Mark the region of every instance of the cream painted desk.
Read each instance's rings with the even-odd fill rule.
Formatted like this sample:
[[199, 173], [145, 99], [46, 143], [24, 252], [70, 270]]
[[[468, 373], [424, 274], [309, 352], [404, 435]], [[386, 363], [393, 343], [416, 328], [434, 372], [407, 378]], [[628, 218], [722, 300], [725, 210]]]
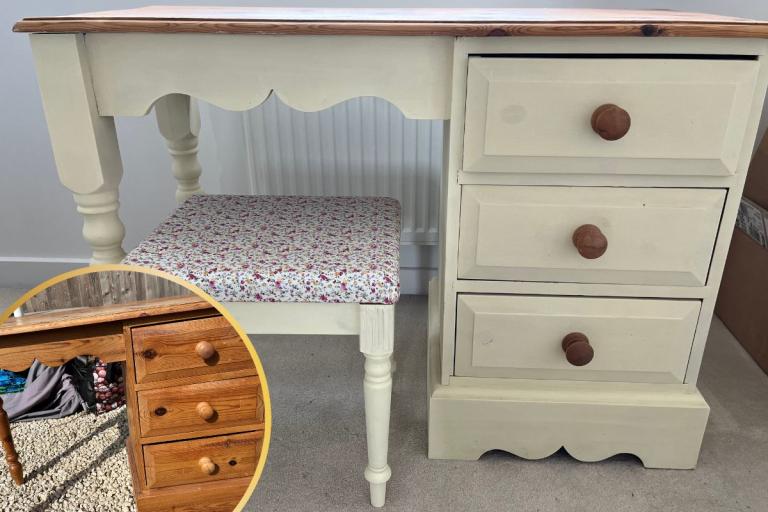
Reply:
[[153, 108], [173, 158], [179, 201], [201, 192], [196, 154], [199, 123], [192, 97], [235, 111], [256, 107], [273, 92], [297, 110], [315, 111], [356, 96], [377, 96], [389, 100], [411, 118], [446, 120], [445, 161], [442, 188], [440, 271], [430, 293], [429, 380], [429, 456], [473, 460], [489, 449], [503, 449], [527, 458], [545, 457], [564, 445], [579, 460], [599, 460], [623, 451], [638, 455], [647, 467], [694, 468], [710, 410], [695, 386], [768, 79], [768, 25], [756, 21], [663, 11], [527, 10], [159, 8], [22, 20], [14, 29], [30, 33], [60, 180], [73, 192], [95, 263], [122, 259], [124, 228], [118, 214], [118, 191], [122, 170], [113, 116], [146, 116]]

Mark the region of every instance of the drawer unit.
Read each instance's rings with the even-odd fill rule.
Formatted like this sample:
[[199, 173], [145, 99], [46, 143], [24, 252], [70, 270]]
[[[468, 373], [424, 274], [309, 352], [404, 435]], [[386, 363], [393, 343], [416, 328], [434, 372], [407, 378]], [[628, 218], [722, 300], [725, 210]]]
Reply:
[[[701, 305], [699, 300], [673, 300], [570, 297], [480, 295], [461, 294], [457, 300], [456, 376], [631, 382], [678, 383], [683, 382]], [[579, 333], [584, 336], [573, 335], [568, 339], [580, 342], [582, 347], [571, 347], [572, 353], [565, 353], [563, 340], [571, 333]], [[580, 351], [588, 351], [586, 357]]]
[[216, 511], [233, 509], [246, 491], [258, 464], [266, 423], [266, 415], [261, 379], [246, 345], [227, 319], [210, 310], [206, 314], [186, 315], [154, 321], [139, 320], [126, 327], [126, 353], [134, 356], [127, 361], [126, 392], [131, 435], [127, 443], [137, 506], [140, 511], [169, 510], [169, 503], [180, 510]]
[[147, 484], [149, 488], [159, 488], [168, 486], [253, 476], [258, 462], [263, 436], [263, 432], [250, 432], [239, 434], [144, 446]]
[[[701, 286], [706, 284], [710, 262], [726, 194], [723, 189], [670, 189], [648, 188], [475, 186], [463, 186], [462, 191], [458, 267], [458, 278], [471, 279], [660, 285]], [[583, 239], [578, 238], [581, 232], [587, 233]]]
[[136, 327], [132, 329], [134, 363], [136, 370], [136, 381], [140, 383], [157, 381], [179, 377], [212, 374], [253, 367], [253, 362], [249, 353], [242, 340], [226, 319], [220, 316]]
[[[633, 453], [647, 467], [691, 469], [696, 466], [710, 408], [696, 387], [714, 307], [768, 83], [768, 41], [730, 39], [727, 34], [693, 38], [665, 37], [673, 25], [636, 17], [634, 28], [651, 37], [631, 38], [628, 31], [599, 38], [594, 26], [571, 26], [587, 37], [579, 39], [559, 30], [544, 38], [507, 37], [459, 38], [453, 47], [451, 100], [441, 184], [440, 273], [430, 287], [428, 336], [429, 458], [475, 460], [490, 450], [503, 450], [528, 459], [544, 458], [562, 448], [581, 461], [599, 461], [620, 453]], [[507, 27], [498, 34], [522, 36], [542, 27]]]
[[[735, 174], [750, 111], [759, 67], [757, 60], [741, 60], [665, 58], [497, 58], [469, 57], [468, 71], [463, 172], [570, 173], [600, 174], [727, 175]], [[603, 104], [615, 107], [598, 110]]]
[[150, 436], [191, 432], [203, 432], [210, 429], [233, 428], [263, 428], [264, 416], [264, 407], [260, 391], [260, 379], [256, 376], [178, 386], [171, 388], [160, 388], [137, 392], [139, 415], [142, 436]]

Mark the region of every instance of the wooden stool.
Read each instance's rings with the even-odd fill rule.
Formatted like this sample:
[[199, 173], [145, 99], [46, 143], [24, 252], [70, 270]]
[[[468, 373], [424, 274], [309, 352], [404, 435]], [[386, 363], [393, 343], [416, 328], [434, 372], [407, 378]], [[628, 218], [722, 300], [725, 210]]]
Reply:
[[364, 474], [370, 484], [371, 504], [377, 507], [384, 506], [387, 481], [391, 474], [387, 461], [394, 331], [394, 304], [399, 297], [400, 206], [396, 200], [387, 198], [334, 197], [194, 195], [184, 202], [169, 219], [125, 258], [124, 263], [163, 270], [195, 284], [225, 305], [249, 334], [342, 334], [359, 336], [360, 350], [365, 357], [364, 395], [368, 450], [368, 464]]

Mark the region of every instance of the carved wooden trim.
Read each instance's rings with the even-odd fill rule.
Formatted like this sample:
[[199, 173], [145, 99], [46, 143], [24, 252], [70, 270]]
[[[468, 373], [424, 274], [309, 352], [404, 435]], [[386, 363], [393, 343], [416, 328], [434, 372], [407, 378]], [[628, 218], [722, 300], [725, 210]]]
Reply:
[[[203, 37], [193, 34], [88, 34], [86, 43], [96, 102], [101, 116], [144, 116], [160, 98], [169, 94], [184, 94], [228, 110], [242, 111], [258, 106], [274, 93], [286, 104], [300, 111], [318, 111], [355, 97], [368, 96], [383, 98], [396, 106], [407, 117], [417, 119], [447, 119], [449, 115], [452, 40], [443, 38], [341, 37], [302, 36], [289, 38], [268, 36], [256, 37], [210, 34]], [[32, 40], [55, 37], [50, 35], [32, 34]]]
[[94, 355], [106, 362], [125, 361], [125, 351], [121, 325], [117, 323], [100, 325], [69, 328], [6, 336], [2, 337], [2, 350], [0, 350], [0, 367], [12, 371], [21, 371], [29, 368], [35, 359], [48, 366], [57, 367], [80, 355]]

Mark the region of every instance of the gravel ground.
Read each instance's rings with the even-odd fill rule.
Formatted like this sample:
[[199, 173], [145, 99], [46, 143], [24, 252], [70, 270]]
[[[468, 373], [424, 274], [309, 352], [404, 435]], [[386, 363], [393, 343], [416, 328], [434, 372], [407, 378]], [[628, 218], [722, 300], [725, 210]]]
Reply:
[[12, 424], [13, 437], [22, 462], [26, 481], [22, 486], [15, 486], [5, 468], [4, 460], [0, 459], [0, 510], [17, 512], [24, 511], [36, 512], [51, 511], [82, 512], [132, 512], [136, 510], [132, 494], [132, 488], [125, 443], [128, 433], [126, 408], [122, 407], [98, 416], [82, 413], [59, 419], [17, 423]]

